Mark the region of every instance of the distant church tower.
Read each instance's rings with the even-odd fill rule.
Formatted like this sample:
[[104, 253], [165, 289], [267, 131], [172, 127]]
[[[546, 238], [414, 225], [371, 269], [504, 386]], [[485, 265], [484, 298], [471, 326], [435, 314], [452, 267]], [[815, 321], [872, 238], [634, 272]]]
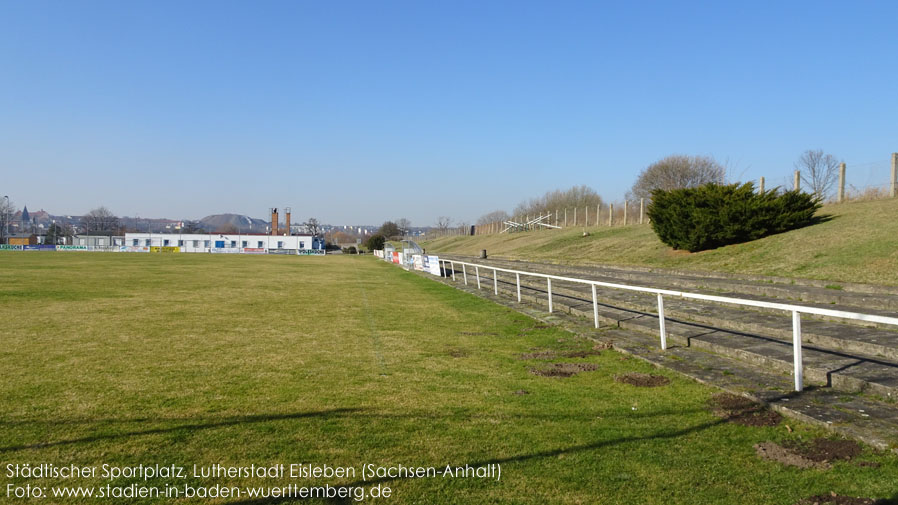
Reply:
[[27, 209], [27, 205], [24, 205], [20, 220], [21, 224], [19, 229], [23, 232], [26, 232], [31, 229], [30, 222], [30, 216]]

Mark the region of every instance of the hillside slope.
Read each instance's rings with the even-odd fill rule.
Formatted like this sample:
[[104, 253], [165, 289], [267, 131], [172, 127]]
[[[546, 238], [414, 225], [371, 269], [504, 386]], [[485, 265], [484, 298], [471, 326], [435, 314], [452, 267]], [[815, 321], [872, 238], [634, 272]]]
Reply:
[[[832, 216], [830, 220], [813, 226], [749, 242], [696, 253], [673, 250], [659, 241], [650, 226], [588, 227], [466, 237], [447, 237], [421, 243], [431, 252], [475, 255], [485, 248], [491, 256], [506, 258], [572, 264], [609, 264], [642, 266], [821, 279], [836, 281], [898, 285], [898, 199], [828, 205], [819, 214]], [[582, 237], [584, 230], [591, 235]]]

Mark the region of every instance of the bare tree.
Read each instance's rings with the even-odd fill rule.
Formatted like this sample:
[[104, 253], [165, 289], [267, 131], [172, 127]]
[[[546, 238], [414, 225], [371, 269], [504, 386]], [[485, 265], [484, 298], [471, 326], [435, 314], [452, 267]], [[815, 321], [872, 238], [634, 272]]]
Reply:
[[642, 171], [626, 197], [630, 200], [636, 200], [640, 198], [650, 198], [652, 191], [656, 189], [669, 190], [695, 187], [710, 183], [715, 183], [719, 184], [725, 182], [725, 170], [723, 166], [711, 157], [701, 156], [671, 155], [652, 164]]
[[479, 225], [483, 225], [488, 223], [497, 222], [503, 222], [509, 220], [510, 218], [509, 214], [503, 210], [496, 210], [480, 216], [475, 224]]
[[410, 231], [411, 227], [411, 223], [408, 219], [404, 218], [401, 218], [396, 221], [397, 225], [403, 234], [407, 234]]
[[[7, 233], [9, 227], [13, 216], [15, 212], [15, 206], [9, 201], [7, 197], [0, 197], [0, 236], [2, 238], [1, 242], [5, 244], [8, 240]], [[11, 230], [9, 230], [10, 234]]]
[[595, 190], [588, 186], [584, 185], [574, 186], [566, 190], [556, 190], [546, 192], [543, 196], [524, 201], [519, 204], [513, 213], [517, 216], [530, 214], [532, 216], [538, 214], [552, 213], [557, 210], [568, 208], [581, 208], [585, 206], [593, 208], [602, 203], [602, 199]]
[[319, 222], [316, 218], [312, 217], [302, 224], [306, 229], [312, 236], [316, 237], [320, 236], [322, 230], [321, 226]]
[[110, 236], [119, 232], [121, 228], [119, 219], [114, 213], [104, 206], [93, 209], [86, 214], [83, 219], [86, 227], [85, 232], [95, 235], [105, 235]]
[[451, 224], [451, 219], [447, 216], [439, 216], [436, 223], [436, 227], [441, 231], [447, 230]]
[[825, 154], [821, 148], [817, 150], [806, 150], [794, 165], [795, 169], [800, 171], [801, 181], [809, 187], [816, 196], [821, 200], [828, 196], [836, 183], [840, 161], [830, 154]]

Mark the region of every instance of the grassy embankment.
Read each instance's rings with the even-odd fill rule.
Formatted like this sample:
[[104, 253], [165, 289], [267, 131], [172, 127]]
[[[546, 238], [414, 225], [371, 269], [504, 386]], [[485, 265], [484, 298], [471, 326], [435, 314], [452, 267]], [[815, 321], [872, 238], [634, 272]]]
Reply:
[[[801, 470], [758, 459], [752, 445], [764, 441], [807, 440], [822, 433], [794, 421], [774, 427], [747, 427], [729, 423], [709, 413], [707, 403], [714, 390], [610, 351], [584, 358], [521, 360], [519, 355], [537, 349], [591, 349], [591, 343], [579, 341], [559, 329], [537, 325], [525, 316], [368, 257], [317, 257], [0, 252], [0, 419], [1, 503], [25, 503], [6, 497], [7, 484], [53, 486], [201, 485], [278, 486], [292, 482], [278, 479], [114, 479], [7, 479], [6, 464], [178, 465], [307, 463], [350, 466], [373, 465], [452, 465], [501, 463], [501, 480], [430, 478], [381, 480], [393, 490], [388, 503], [527, 503], [790, 504], [805, 496], [833, 492], [853, 496], [893, 497], [898, 473], [898, 457], [868, 451], [860, 458], [882, 466], [838, 462], [829, 470]], [[528, 371], [560, 361], [595, 364], [599, 369], [567, 378], [541, 377]], [[615, 382], [614, 375], [634, 371], [668, 375], [672, 384], [657, 388], [640, 388]], [[301, 484], [359, 484], [356, 477], [292, 481]], [[98, 503], [96, 499], [52, 498], [44, 503]], [[243, 498], [201, 503], [293, 503], [289, 501], [250, 502]], [[147, 499], [133, 503], [169, 503]]]
[[[825, 206], [818, 214], [832, 216], [827, 222], [750, 242], [697, 253], [673, 250], [659, 241], [649, 225], [631, 225], [610, 228], [606, 226], [465, 237], [447, 237], [423, 243], [429, 252], [475, 255], [485, 248], [491, 256], [572, 264], [614, 264], [820, 279], [847, 282], [859, 282], [898, 285], [898, 199], [892, 199]], [[584, 229], [591, 234], [587, 237], [582, 236]]]

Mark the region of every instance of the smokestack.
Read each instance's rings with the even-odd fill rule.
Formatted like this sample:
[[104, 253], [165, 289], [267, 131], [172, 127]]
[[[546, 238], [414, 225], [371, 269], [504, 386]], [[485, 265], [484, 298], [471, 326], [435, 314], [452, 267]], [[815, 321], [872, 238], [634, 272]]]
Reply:
[[278, 224], [279, 218], [277, 208], [271, 208], [271, 235], [274, 236], [278, 235]]
[[292, 235], [291, 230], [291, 210], [290, 206], [285, 208], [286, 220], [286, 235], [288, 236]]

